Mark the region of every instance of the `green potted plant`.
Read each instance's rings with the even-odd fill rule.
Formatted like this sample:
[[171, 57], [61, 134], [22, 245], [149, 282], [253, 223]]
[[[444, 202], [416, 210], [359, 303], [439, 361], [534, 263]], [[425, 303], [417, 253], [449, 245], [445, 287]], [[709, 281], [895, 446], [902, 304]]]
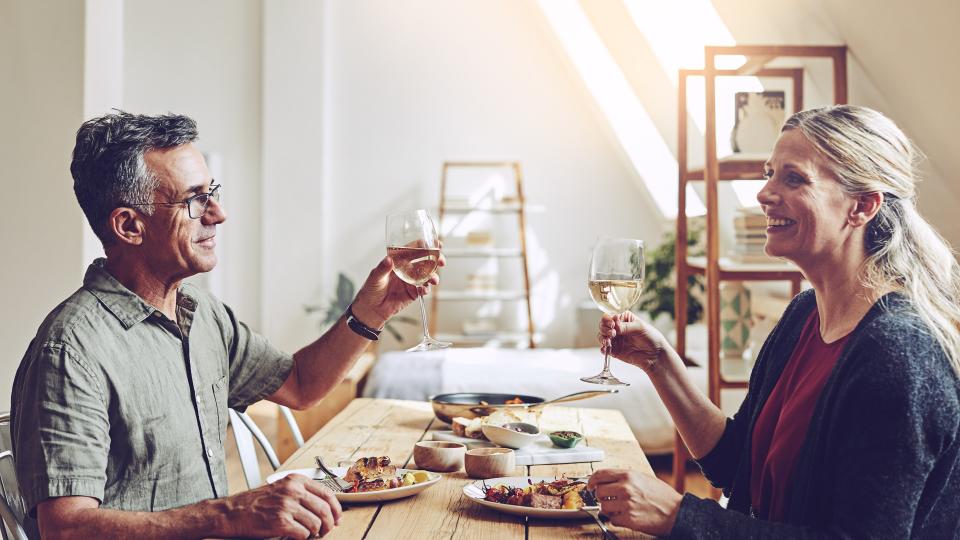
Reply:
[[[644, 292], [635, 310], [648, 312], [652, 320], [656, 320], [661, 314], [667, 314], [673, 320], [675, 313], [675, 293], [677, 280], [675, 271], [676, 241], [676, 231], [670, 230], [664, 236], [660, 245], [646, 253], [645, 277]], [[701, 301], [705, 289], [702, 275], [687, 275], [687, 322], [692, 325], [703, 317], [703, 305]], [[690, 228], [687, 235], [688, 254], [693, 256], [702, 255], [702, 249], [698, 243], [700, 228]]]

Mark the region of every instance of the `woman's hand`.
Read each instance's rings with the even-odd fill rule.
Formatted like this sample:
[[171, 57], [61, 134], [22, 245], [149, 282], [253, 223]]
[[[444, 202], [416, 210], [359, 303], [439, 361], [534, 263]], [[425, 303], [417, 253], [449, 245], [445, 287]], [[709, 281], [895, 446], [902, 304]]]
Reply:
[[652, 475], [630, 470], [605, 469], [594, 472], [588, 483], [588, 488], [594, 490], [601, 507], [601, 512], [609, 517], [614, 525], [628, 528], [656, 536], [668, 536], [672, 531], [683, 496], [667, 484]]
[[598, 337], [602, 352], [609, 353], [615, 357], [628, 363], [635, 365], [649, 372], [659, 366], [666, 356], [665, 352], [669, 346], [665, 337], [652, 326], [636, 318], [633, 313], [628, 311], [621, 315], [604, 315], [600, 321], [600, 331]]

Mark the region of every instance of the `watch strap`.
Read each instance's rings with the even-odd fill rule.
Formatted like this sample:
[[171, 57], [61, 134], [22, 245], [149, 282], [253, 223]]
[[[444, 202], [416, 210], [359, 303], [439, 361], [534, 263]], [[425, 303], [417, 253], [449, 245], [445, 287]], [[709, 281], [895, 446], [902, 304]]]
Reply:
[[346, 314], [348, 327], [355, 333], [371, 341], [377, 341], [381, 332], [368, 326], [361, 321], [352, 313], [352, 305], [347, 308]]

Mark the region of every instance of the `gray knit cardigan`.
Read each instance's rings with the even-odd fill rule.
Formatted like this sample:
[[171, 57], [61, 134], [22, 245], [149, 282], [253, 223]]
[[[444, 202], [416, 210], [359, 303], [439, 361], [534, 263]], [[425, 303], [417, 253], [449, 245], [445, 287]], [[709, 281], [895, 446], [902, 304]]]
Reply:
[[751, 375], [747, 397], [734, 417], [728, 420], [718, 445], [698, 462], [707, 478], [730, 498], [726, 510], [713, 501], [685, 494], [671, 535], [675, 538], [960, 538], [960, 383], [941, 347], [923, 325], [909, 301], [899, 294], [888, 294], [874, 305], [851, 335], [816, 404], [788, 495], [787, 515], [784, 524], [751, 517], [751, 435], [756, 419], [796, 345], [806, 319], [817, 304], [812, 290], [796, 296], [765, 343]]

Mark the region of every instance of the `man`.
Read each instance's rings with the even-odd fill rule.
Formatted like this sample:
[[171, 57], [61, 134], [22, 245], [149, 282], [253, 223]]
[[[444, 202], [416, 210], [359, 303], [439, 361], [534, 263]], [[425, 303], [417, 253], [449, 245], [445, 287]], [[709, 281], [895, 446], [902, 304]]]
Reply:
[[89, 120], [78, 131], [71, 168], [77, 200], [104, 247], [106, 258], [91, 263], [81, 288], [48, 315], [28, 349], [17, 372], [12, 397], [12, 426], [18, 477], [26, 503], [44, 538], [181, 538], [219, 536], [288, 536], [302, 538], [331, 531], [342, 514], [335, 497], [310, 479], [296, 476], [227, 498], [223, 443], [229, 407], [241, 409], [262, 398], [298, 409], [310, 408], [337, 385], [386, 321], [439, 280], [435, 274], [423, 289], [407, 285], [393, 275], [391, 259], [385, 258], [373, 269], [347, 313], [323, 336], [290, 357], [239, 322], [230, 309], [208, 293], [182, 282], [189, 276], [214, 269], [217, 226], [226, 220], [217, 185], [195, 145], [197, 131], [194, 121], [181, 115], [145, 116], [120, 112]]

